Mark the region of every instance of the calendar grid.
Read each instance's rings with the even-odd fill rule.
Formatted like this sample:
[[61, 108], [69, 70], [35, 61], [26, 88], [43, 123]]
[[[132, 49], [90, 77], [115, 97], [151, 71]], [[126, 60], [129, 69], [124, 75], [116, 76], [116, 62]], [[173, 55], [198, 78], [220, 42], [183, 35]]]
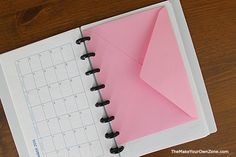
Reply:
[[[66, 131], [62, 131], [59, 133], [57, 133], [45, 136], [39, 137], [39, 139], [41, 139], [53, 136], [58, 135], [62, 133], [63, 134], [67, 133], [65, 132], [69, 132], [72, 130], [64, 130]], [[90, 126], [93, 126], [93, 124], [89, 124], [91, 125], [88, 125], [81, 127], [74, 128], [74, 130], [78, 129], [82, 129]], [[94, 139], [94, 141], [95, 141], [95, 140]], [[83, 143], [82, 142], [82, 144], [83, 144]]]
[[[68, 112], [64, 114], [59, 115], [61, 116], [65, 116], [68, 115], [79, 112], [77, 111], [73, 111], [75, 112]], [[51, 120], [56, 118], [59, 116], [55, 116], [53, 117], [47, 118], [47, 120]], [[41, 122], [46, 121], [44, 120], [40, 120], [38, 121], [34, 121], [38, 123]], [[86, 109], [81, 110], [79, 111], [84, 111], [88, 109], [86, 108]], [[91, 126], [89, 125], [83, 125], [86, 126]], [[79, 127], [77, 128], [81, 128], [83, 127]], [[32, 108], [32, 107], [31, 106], [31, 108]], [[45, 114], [45, 113], [44, 112], [44, 114]]]
[[[70, 148], [68, 149], [73, 148], [79, 146], [77, 145], [77, 144], [66, 148]], [[90, 141], [92, 142], [96, 142], [98, 140], [92, 140], [94, 141]], [[55, 151], [50, 151], [46, 153], [51, 153]], [[82, 143], [79, 145], [83, 145], [87, 143], [85, 142], [86, 143]], [[97, 157], [99, 157], [98, 155]]]
[[[27, 75], [32, 74], [30, 71], [29, 73], [27, 73], [21, 76], [23, 76]], [[32, 73], [35, 73], [40, 71], [41, 69], [37, 70], [36, 70]], [[75, 61], [75, 59], [70, 59], [72, 60], [68, 60], [68, 62], [73, 61]], [[58, 63], [58, 64], [53, 65], [56, 66], [57, 66], [61, 64], [62, 63]], [[46, 68], [43, 70], [46, 70], [50, 68], [50, 67]], [[40, 56], [40, 55], [39, 54], [39, 56]]]
[[[42, 85], [44, 86], [39, 86], [35, 88], [28, 90], [28, 92], [29, 92], [36, 89], [41, 88], [48, 86], [48, 85]], [[60, 82], [54, 82], [49, 85], [58, 84]], [[71, 77], [71, 79], [78, 77], [79, 77], [79, 75], [77, 76]], [[60, 81], [62, 82], [68, 80], [66, 79], [62, 80]], [[30, 74], [25, 74], [28, 75]], [[22, 76], [23, 77], [26, 75]], [[85, 92], [80, 92], [83, 93]], [[34, 73], [33, 74], [34, 76]]]
[[[20, 81], [23, 89], [23, 93], [26, 99], [27, 103], [28, 104], [29, 104], [29, 101], [26, 95], [26, 91], [25, 93], [26, 90], [23, 85], [22, 74], [21, 75], [20, 70], [18, 66], [16, 64], [16, 68], [18, 72], [19, 78], [20, 76]], [[33, 126], [35, 131], [37, 132], [38, 130], [38, 129], [34, 122], [35, 120], [33, 114], [32, 116], [32, 112], [29, 107], [29, 105], [28, 107], [32, 121], [33, 121]], [[42, 149], [42, 146], [39, 141], [39, 137], [37, 133], [36, 133], [37, 139], [38, 144], [39, 142], [39, 148]], [[18, 61], [17, 62], [18, 64]]]
[[32, 121], [37, 138], [39, 148], [42, 152], [43, 157], [73, 157], [77, 156], [82, 157], [96, 157], [103, 156], [104, 152], [102, 148], [100, 139], [93, 115], [88, 103], [88, 100], [83, 83], [81, 78], [76, 56], [71, 44], [65, 44], [58, 47], [29, 56], [16, 61], [16, 66], [21, 83], [25, 98], [27, 102]]
[[[72, 46], [73, 55], [76, 61], [77, 58], [75, 54], [75, 50], [74, 52], [72, 45], [71, 48]], [[77, 63], [76, 66], [80, 74], [80, 70]], [[85, 92], [85, 88], [83, 82], [82, 85], [83, 89]], [[95, 125], [96, 132], [98, 132], [97, 126]], [[88, 97], [86, 97], [86, 101], [88, 102]], [[99, 141], [99, 142], [101, 146], [101, 143], [100, 138]], [[91, 112], [91, 111], [90, 109], [90, 114], [93, 116]], [[95, 124], [94, 119], [91, 119], [93, 120], [93, 124], [94, 122]], [[83, 81], [82, 78], [81, 81]], [[100, 137], [98, 136], [99, 139]]]
[[[81, 72], [79, 71], [78, 64], [76, 64], [76, 67], [79, 73]], [[76, 58], [75, 54], [74, 54], [73, 48], [72, 48], [72, 51], [73, 51], [73, 57]], [[85, 90], [83, 83], [82, 83], [82, 87], [84, 92]], [[88, 135], [86, 135], [88, 141], [89, 138], [88, 138]], [[87, 97], [86, 97], [86, 100], [88, 102]], [[91, 115], [91, 110], [89, 110]], [[92, 151], [90, 147], [90, 151]], [[94, 123], [94, 120], [93, 120], [93, 123]], [[91, 145], [91, 143], [88, 144]], [[85, 129], [87, 129], [86, 127]], [[67, 74], [68, 74], [68, 71]], [[81, 80], [82, 81], [82, 80]], [[83, 122], [82, 123], [83, 123]], [[83, 124], [84, 125], [84, 124]], [[96, 127], [96, 126], [95, 127]], [[97, 130], [96, 131], [97, 131]], [[100, 140], [99, 140], [100, 141]]]
[[[74, 51], [72, 46], [73, 54], [75, 59], [76, 59], [77, 57], [76, 58], [75, 51]], [[98, 129], [97, 126], [95, 125], [96, 130], [98, 132]], [[79, 72], [79, 67], [78, 67], [78, 64], [76, 64], [77, 65], [77, 68]], [[85, 90], [84, 84], [82, 83], [83, 88]], [[101, 140], [99, 139], [99, 142], [101, 146]], [[88, 97], [86, 97], [88, 103]], [[94, 120], [93, 121], [95, 123]], [[91, 110], [90, 111], [91, 112]], [[82, 80], [83, 81], [83, 80]], [[93, 115], [92, 116], [93, 116]], [[100, 138], [100, 137], [99, 138]]]
[[[69, 78], [68, 71], [66, 72], [67, 74], [68, 79]], [[77, 140], [76, 139], [77, 146], [79, 144]], [[65, 62], [65, 61], [64, 57], [62, 57], [64, 62]], [[70, 123], [71, 127], [72, 127], [71, 121]], [[72, 88], [71, 87], [71, 83], [70, 86], [71, 90]], [[60, 88], [60, 92], [63, 92], [61, 90]], [[65, 97], [61, 97], [64, 99], [65, 99]], [[74, 137], [76, 140], [75, 134]], [[65, 65], [67, 65], [66, 63]], [[61, 51], [60, 52], [61, 54]], [[63, 56], [63, 55], [62, 54], [62, 56]], [[69, 115], [70, 117], [70, 114]], [[73, 131], [74, 131], [74, 130], [73, 129]], [[68, 148], [68, 147], [67, 146], [67, 148]], [[79, 151], [79, 153], [80, 153], [80, 152]]]
[[[82, 94], [85, 92], [82, 92], [80, 93], [69, 95], [63, 98], [53, 99], [53, 103], [54, 102], [60, 100], [64, 100], [64, 98], [68, 98], [73, 96], [76, 97], [76, 95]], [[51, 100], [49, 101], [47, 101], [43, 103], [39, 103], [38, 105], [31, 106], [29, 107], [34, 107], [41, 106], [48, 103], [52, 102]], [[43, 87], [47, 87], [49, 86], [45, 86]], [[36, 90], [35, 88], [34, 90]]]
[[[52, 102], [53, 102], [52, 97], [49, 91], [50, 98]], [[46, 81], [47, 86], [49, 86], [49, 84], [47, 80], [45, 79]], [[52, 105], [54, 109], [55, 112], [55, 107], [54, 102], [53, 105]], [[55, 145], [54, 141], [52, 139], [53, 142], [52, 142], [54, 146], [55, 149]], [[61, 126], [59, 122], [59, 127], [61, 131]], [[52, 132], [50, 136], [53, 138], [54, 136], [52, 134]], [[42, 67], [42, 63], [40, 60], [40, 64]], [[43, 72], [44, 78], [46, 78], [45, 76], [45, 72], [44, 74]], [[64, 142], [65, 142], [64, 135], [63, 137]], [[48, 127], [50, 131], [51, 132], [50, 128], [49, 127], [48, 125]], [[56, 116], [58, 116], [57, 113]], [[61, 134], [65, 135], [63, 133]], [[54, 82], [57, 83], [59, 82]], [[51, 55], [50, 58], [51, 59]], [[51, 52], [51, 51], [50, 50], [50, 52]], [[51, 61], [52, 61], [53, 60], [51, 60]], [[45, 114], [45, 113], [44, 112], [44, 114]], [[58, 118], [58, 120], [59, 120], [59, 119]], [[56, 151], [57, 151], [57, 150], [56, 149]], [[47, 153], [48, 153], [48, 152], [47, 151]], [[69, 155], [68, 154], [68, 156], [69, 156]]]

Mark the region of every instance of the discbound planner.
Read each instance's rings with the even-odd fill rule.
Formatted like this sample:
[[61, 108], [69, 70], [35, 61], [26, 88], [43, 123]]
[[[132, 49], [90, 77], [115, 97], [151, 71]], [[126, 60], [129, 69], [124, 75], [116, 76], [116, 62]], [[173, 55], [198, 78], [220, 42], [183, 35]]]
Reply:
[[83, 26], [31, 44], [0, 55], [0, 96], [13, 137], [20, 157], [132, 157], [136, 157], [184, 143], [202, 138], [216, 131], [216, 126], [200, 69], [190, 35], [179, 0], [170, 0]]

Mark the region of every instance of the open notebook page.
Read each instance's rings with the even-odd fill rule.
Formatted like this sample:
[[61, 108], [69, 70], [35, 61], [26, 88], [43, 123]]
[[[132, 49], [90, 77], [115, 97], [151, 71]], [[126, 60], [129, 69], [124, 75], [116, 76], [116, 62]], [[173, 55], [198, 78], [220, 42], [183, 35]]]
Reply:
[[[94, 105], [99, 99], [98, 92], [91, 93], [90, 87], [94, 85], [94, 78], [91, 76], [85, 76], [84, 74], [89, 68], [89, 62], [80, 60], [80, 56], [85, 53], [84, 46], [75, 44], [76, 39], [81, 37], [79, 29], [75, 29], [44, 40], [4, 54], [0, 56], [2, 74], [1, 79], [1, 86], [6, 88], [1, 88], [0, 94], [13, 134], [19, 152], [22, 157], [34, 156], [41, 157], [95, 157], [110, 156], [109, 149], [114, 145], [114, 141], [105, 139], [104, 134], [110, 129], [107, 124], [100, 125], [99, 119], [104, 115], [103, 109], [96, 108]], [[11, 97], [11, 103], [6, 99]], [[5, 92], [8, 87], [9, 93]]]

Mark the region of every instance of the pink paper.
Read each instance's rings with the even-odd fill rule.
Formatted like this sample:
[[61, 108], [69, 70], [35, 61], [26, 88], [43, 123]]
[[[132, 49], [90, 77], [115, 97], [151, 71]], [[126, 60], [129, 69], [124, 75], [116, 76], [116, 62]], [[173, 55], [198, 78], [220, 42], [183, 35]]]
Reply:
[[176, 38], [169, 19], [168, 13], [166, 9], [162, 9], [162, 10], [159, 14], [153, 30], [152, 34], [141, 71], [140, 75], [143, 80], [153, 88], [158, 91], [167, 98], [189, 115], [189, 116], [196, 117], [197, 115], [195, 107], [192, 107], [188, 104], [194, 104], [193, 95], [192, 97], [191, 89], [189, 85], [187, 74], [181, 56], [180, 50], [177, 43]]
[[93, 67], [101, 69], [101, 72], [96, 74], [97, 79], [99, 83], [103, 83], [107, 86], [101, 90], [103, 98], [112, 101], [107, 107], [108, 115], [114, 115], [116, 120], [112, 121], [113, 129], [119, 131], [120, 135], [116, 138], [118, 143], [122, 144], [138, 138], [164, 130], [187, 122], [196, 117], [196, 109], [184, 66], [180, 54], [176, 40], [170, 24], [168, 14], [166, 8], [157, 8], [136, 14], [97, 26], [91, 28], [83, 31], [83, 35], [91, 37], [91, 41], [87, 42], [87, 47], [89, 51], [96, 52], [96, 56], [92, 58]]

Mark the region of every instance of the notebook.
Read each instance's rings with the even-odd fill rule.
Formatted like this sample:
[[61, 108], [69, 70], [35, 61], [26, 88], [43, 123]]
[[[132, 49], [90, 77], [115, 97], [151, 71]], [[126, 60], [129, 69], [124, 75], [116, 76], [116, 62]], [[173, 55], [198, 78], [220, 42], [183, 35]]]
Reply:
[[1, 68], [0, 73], [0, 95], [6, 116], [20, 157], [132, 157], [136, 157], [184, 143], [202, 138], [216, 131], [216, 126], [204, 83], [196, 55], [182, 10], [180, 2], [176, 0], [170, 0], [83, 26], [31, 44], [0, 55]]

